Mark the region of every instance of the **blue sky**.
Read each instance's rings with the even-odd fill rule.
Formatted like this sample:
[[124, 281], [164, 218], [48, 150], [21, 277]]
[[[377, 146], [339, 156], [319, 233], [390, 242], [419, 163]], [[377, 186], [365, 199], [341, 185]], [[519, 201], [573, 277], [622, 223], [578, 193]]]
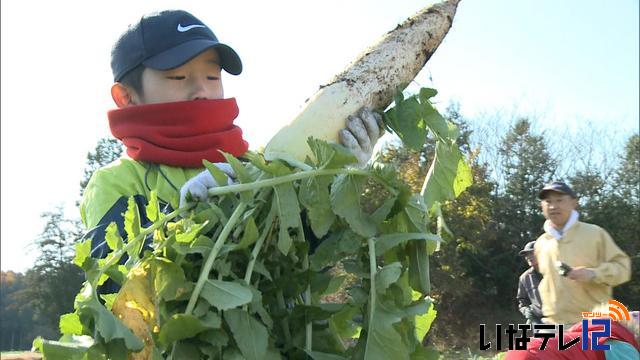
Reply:
[[[226, 94], [237, 97], [241, 112], [237, 122], [254, 148], [265, 143], [278, 129], [292, 119], [308, 97], [385, 32], [432, 1], [405, 0], [391, 1], [342, 0], [249, 2], [173, 1], [169, 0], [89, 2], [62, 0], [53, 2], [8, 0], [1, 3], [1, 102], [1, 269], [23, 271], [32, 265], [36, 254], [28, 245], [43, 228], [38, 215], [62, 203], [71, 217], [78, 214], [74, 208], [87, 152], [94, 148], [99, 138], [109, 136], [105, 112], [114, 107], [108, 91], [112, 81], [109, 65], [109, 50], [117, 35], [144, 12], [169, 8], [184, 8], [211, 26], [220, 39], [237, 49], [246, 68], [241, 76], [224, 78]], [[462, 0], [450, 33], [411, 87], [432, 86], [439, 90], [438, 105], [442, 109], [452, 100], [460, 102], [462, 113], [471, 120], [485, 113], [507, 109], [523, 114], [538, 114], [542, 128], [574, 128], [587, 121], [602, 127], [611, 126], [612, 132], [624, 138], [638, 131], [639, 95], [638, 2], [634, 0], [596, 1]]]
[[[548, 106], [547, 123], [583, 120], [605, 121], [620, 120], [627, 130], [637, 129], [638, 115], [638, 2], [621, 0], [607, 3], [592, 1], [474, 1], [462, 2], [455, 27], [431, 67], [436, 87], [446, 87], [472, 113], [483, 107], [508, 105], [509, 101], [520, 100], [525, 110]], [[473, 94], [485, 91], [484, 95]]]

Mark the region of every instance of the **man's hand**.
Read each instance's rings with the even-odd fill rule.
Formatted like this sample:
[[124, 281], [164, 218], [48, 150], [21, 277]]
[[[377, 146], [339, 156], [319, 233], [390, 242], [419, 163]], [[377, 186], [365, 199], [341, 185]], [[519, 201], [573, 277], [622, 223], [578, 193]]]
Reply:
[[576, 267], [571, 270], [567, 275], [567, 277], [573, 280], [584, 282], [588, 282], [593, 280], [596, 276], [596, 274], [594, 270], [582, 266], [580, 267]]
[[536, 324], [541, 323], [541, 319], [536, 315], [531, 305], [523, 307], [522, 308], [521, 306], [520, 311], [523, 315], [527, 321], [525, 322], [528, 324]]
[[521, 312], [526, 319], [529, 319], [533, 318], [533, 313], [532, 309], [528, 306], [521, 308]]
[[[197, 201], [206, 201], [208, 198], [208, 189], [219, 186], [209, 171], [205, 170], [187, 181], [182, 187], [180, 191], [180, 207], [184, 206], [187, 202], [187, 194], [190, 194], [191, 198]], [[234, 184], [235, 173], [229, 164], [225, 163], [215, 163], [213, 164], [228, 175], [228, 184]]]
[[363, 167], [369, 160], [373, 152], [373, 148], [378, 140], [384, 133], [384, 128], [381, 115], [373, 111], [367, 107], [363, 107], [356, 116], [348, 116], [346, 128], [339, 132], [340, 143], [351, 150], [358, 160], [358, 166]]

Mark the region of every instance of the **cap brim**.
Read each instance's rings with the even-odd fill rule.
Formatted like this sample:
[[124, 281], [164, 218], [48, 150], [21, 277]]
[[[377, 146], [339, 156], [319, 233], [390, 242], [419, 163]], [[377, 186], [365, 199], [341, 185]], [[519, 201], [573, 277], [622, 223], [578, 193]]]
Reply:
[[197, 39], [181, 44], [175, 47], [143, 61], [143, 65], [150, 68], [158, 70], [169, 70], [181, 66], [204, 51], [210, 48], [215, 48], [218, 52], [221, 61], [221, 65], [224, 70], [233, 75], [239, 75], [242, 71], [242, 64], [240, 59], [236, 52], [230, 47], [224, 44], [205, 39]]
[[576, 196], [574, 194], [570, 193], [557, 189], [544, 189], [539, 192], [538, 197], [541, 200], [545, 198], [546, 194], [547, 194], [550, 192], [555, 192], [557, 193], [571, 196], [572, 198], [576, 198]]
[[533, 250], [522, 250], [517, 253], [521, 256], [523, 256], [529, 253], [533, 253], [535, 251]]
[[554, 190], [545, 189], [541, 190], [538, 194], [538, 198], [541, 200], [544, 199], [544, 198], [549, 191], [556, 191]]

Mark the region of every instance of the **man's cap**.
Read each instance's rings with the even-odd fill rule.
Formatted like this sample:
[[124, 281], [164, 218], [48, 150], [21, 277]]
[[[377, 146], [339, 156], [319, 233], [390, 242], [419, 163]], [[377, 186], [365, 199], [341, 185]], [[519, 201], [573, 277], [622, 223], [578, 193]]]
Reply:
[[209, 48], [215, 48], [220, 56], [222, 68], [231, 74], [236, 75], [240, 74], [242, 70], [242, 63], [237, 53], [229, 46], [220, 42], [210, 28], [188, 12], [180, 10], [167, 10], [144, 15], [138, 22], [133, 24], [122, 34], [113, 47], [111, 54], [111, 66], [115, 82], [120, 81], [125, 74], [141, 64], [147, 67], [157, 70], [169, 70], [182, 65]]
[[534, 251], [535, 240], [527, 243], [521, 251], [519, 251], [519, 255], [523, 256]]
[[548, 192], [552, 191], [564, 194], [569, 195], [573, 198], [578, 198], [574, 192], [568, 185], [563, 182], [557, 181], [548, 184], [543, 187], [540, 191], [538, 195], [539, 199], [544, 199]]

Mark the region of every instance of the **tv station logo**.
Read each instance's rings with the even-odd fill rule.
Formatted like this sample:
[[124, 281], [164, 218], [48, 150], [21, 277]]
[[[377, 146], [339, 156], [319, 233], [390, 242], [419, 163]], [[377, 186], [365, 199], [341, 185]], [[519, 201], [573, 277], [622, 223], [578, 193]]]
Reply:
[[[615, 300], [609, 300], [609, 314], [598, 312], [582, 312], [583, 319], [581, 323], [581, 336], [569, 337], [565, 338], [565, 329], [563, 324], [514, 324], [509, 324], [503, 329], [502, 324], [496, 324], [495, 350], [526, 350], [529, 342], [534, 338], [539, 338], [543, 339], [538, 350], [545, 350], [550, 339], [557, 339], [557, 346], [560, 351], [567, 350], [582, 340], [581, 345], [582, 350], [610, 350], [610, 344], [598, 344], [598, 339], [611, 336], [611, 321], [631, 320], [630, 314], [626, 306]], [[480, 351], [490, 350], [495, 344], [491, 341], [487, 341], [486, 324], [480, 324]], [[502, 336], [503, 332], [507, 337], [506, 349], [502, 346]]]
[[[630, 320], [630, 314], [626, 306], [619, 302], [615, 300], [609, 300], [608, 305], [609, 303], [609, 310], [608, 317], [613, 321], [617, 321]], [[582, 312], [583, 318], [600, 318], [605, 317], [608, 315], [598, 312]]]

